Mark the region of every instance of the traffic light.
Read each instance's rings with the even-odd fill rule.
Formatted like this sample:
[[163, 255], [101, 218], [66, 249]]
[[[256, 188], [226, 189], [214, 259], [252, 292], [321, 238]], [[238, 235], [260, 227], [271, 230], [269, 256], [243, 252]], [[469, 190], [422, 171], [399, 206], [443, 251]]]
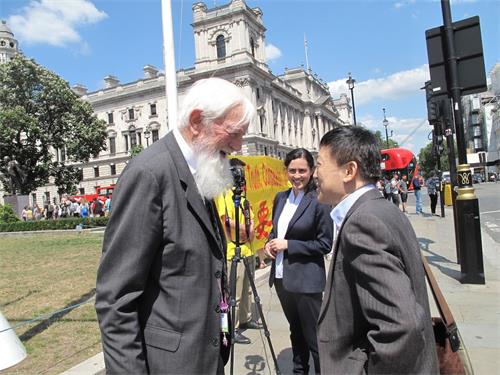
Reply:
[[428, 120], [430, 124], [436, 124], [440, 119], [440, 112], [439, 103], [432, 99], [431, 100], [428, 104]]
[[441, 101], [442, 100], [435, 96], [434, 97], [431, 81], [426, 81], [424, 88], [426, 92], [426, 100], [427, 104], [428, 120], [431, 125], [436, 124], [440, 119], [440, 109]]

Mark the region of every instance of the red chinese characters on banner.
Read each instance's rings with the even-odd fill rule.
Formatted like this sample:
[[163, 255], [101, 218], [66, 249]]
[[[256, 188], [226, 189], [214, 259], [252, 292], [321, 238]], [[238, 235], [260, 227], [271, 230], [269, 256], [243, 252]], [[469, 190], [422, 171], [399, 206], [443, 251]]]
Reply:
[[259, 240], [266, 239], [268, 238], [270, 231], [272, 227], [272, 220], [268, 219], [270, 211], [267, 205], [268, 201], [259, 201], [259, 208], [257, 214], [257, 221], [255, 227], [256, 238]]

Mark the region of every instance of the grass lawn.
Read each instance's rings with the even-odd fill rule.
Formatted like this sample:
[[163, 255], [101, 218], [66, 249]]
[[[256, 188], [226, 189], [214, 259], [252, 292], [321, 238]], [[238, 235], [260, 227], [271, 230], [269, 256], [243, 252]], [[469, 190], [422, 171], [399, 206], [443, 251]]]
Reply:
[[100, 336], [94, 307], [95, 283], [96, 273], [101, 252], [103, 234], [83, 233], [69, 234], [38, 234], [0, 237], [0, 310], [12, 326], [39, 316], [59, 310], [92, 298], [90, 302], [63, 313], [54, 318], [36, 321], [17, 328], [16, 332], [27, 349], [28, 357], [19, 364], [3, 372], [7, 374], [57, 374], [68, 369], [101, 351]]

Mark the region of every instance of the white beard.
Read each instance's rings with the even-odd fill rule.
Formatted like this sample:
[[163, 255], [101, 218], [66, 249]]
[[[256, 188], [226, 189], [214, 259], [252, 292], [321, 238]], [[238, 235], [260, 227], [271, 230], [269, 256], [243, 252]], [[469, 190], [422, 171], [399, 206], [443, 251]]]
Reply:
[[227, 190], [233, 184], [232, 173], [231, 175], [229, 160], [225, 158], [221, 160], [219, 153], [215, 154], [209, 154], [205, 152], [199, 152], [197, 157], [196, 172], [194, 178], [199, 191], [204, 198], [211, 199], [215, 198]]

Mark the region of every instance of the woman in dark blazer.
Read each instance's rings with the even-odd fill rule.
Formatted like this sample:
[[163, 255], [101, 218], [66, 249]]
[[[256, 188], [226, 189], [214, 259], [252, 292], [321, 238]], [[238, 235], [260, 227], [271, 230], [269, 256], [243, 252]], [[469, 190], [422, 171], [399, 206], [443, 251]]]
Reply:
[[312, 176], [314, 169], [314, 159], [308, 150], [300, 148], [289, 152], [285, 159], [285, 165], [292, 188], [276, 195], [273, 208], [273, 227], [264, 251], [273, 261], [270, 276], [270, 286], [274, 285], [283, 310], [290, 326], [294, 373], [308, 373], [310, 352], [313, 358], [316, 374], [320, 372], [316, 330], [325, 282], [325, 274], [324, 255], [331, 251], [332, 245], [333, 222], [330, 216], [330, 207], [317, 202], [314, 182]]

